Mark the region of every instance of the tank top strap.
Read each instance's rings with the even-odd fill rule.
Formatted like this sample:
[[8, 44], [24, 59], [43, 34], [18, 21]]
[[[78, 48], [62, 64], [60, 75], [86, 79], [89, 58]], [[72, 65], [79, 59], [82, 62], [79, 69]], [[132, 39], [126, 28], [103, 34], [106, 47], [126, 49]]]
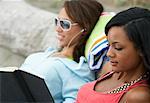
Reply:
[[99, 78], [98, 77], [97, 81], [100, 81], [110, 76], [112, 76], [112, 75], [114, 72], [115, 71], [111, 71], [103, 75]]
[[148, 85], [146, 80], [142, 80], [136, 83], [131, 86], [129, 86], [126, 90], [126, 92], [132, 89], [140, 86], [144, 86], [148, 87], [150, 85]]

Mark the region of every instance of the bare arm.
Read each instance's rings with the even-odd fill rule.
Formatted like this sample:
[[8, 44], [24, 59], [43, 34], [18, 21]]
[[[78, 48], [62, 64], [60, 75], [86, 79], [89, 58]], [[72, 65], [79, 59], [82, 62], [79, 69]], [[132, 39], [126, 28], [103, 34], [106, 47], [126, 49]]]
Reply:
[[135, 88], [129, 91], [126, 95], [126, 102], [124, 103], [150, 103], [150, 88], [146, 87], [138, 87], [136, 88]]

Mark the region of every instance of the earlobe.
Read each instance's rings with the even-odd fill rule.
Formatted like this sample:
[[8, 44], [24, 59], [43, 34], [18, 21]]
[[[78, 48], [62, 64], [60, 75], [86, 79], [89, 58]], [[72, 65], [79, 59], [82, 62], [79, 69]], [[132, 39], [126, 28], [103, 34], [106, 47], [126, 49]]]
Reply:
[[141, 50], [137, 49], [137, 54], [141, 57], [143, 57], [143, 54]]
[[139, 53], [140, 57], [143, 57], [143, 54], [141, 53]]
[[143, 57], [143, 53], [140, 51], [138, 51], [140, 57]]

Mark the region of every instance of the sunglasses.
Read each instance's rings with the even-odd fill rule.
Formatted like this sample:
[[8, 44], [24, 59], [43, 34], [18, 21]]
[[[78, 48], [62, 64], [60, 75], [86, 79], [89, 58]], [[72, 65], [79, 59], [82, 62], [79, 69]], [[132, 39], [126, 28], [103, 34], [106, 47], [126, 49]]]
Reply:
[[63, 31], [69, 31], [70, 30], [72, 26], [77, 25], [77, 23], [72, 23], [71, 21], [64, 19], [55, 18], [55, 26], [60, 26]]

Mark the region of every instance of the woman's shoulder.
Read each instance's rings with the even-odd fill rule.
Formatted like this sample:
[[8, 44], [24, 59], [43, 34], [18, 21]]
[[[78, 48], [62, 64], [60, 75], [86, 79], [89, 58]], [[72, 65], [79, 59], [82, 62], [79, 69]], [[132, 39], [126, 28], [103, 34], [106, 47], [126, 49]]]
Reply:
[[41, 51], [30, 54], [27, 58], [28, 59], [36, 59], [45, 58], [49, 56], [51, 54], [56, 51], [56, 50], [52, 48], [48, 48], [44, 51]]
[[134, 88], [128, 91], [126, 95], [126, 99], [128, 103], [150, 103], [150, 86], [141, 86]]

